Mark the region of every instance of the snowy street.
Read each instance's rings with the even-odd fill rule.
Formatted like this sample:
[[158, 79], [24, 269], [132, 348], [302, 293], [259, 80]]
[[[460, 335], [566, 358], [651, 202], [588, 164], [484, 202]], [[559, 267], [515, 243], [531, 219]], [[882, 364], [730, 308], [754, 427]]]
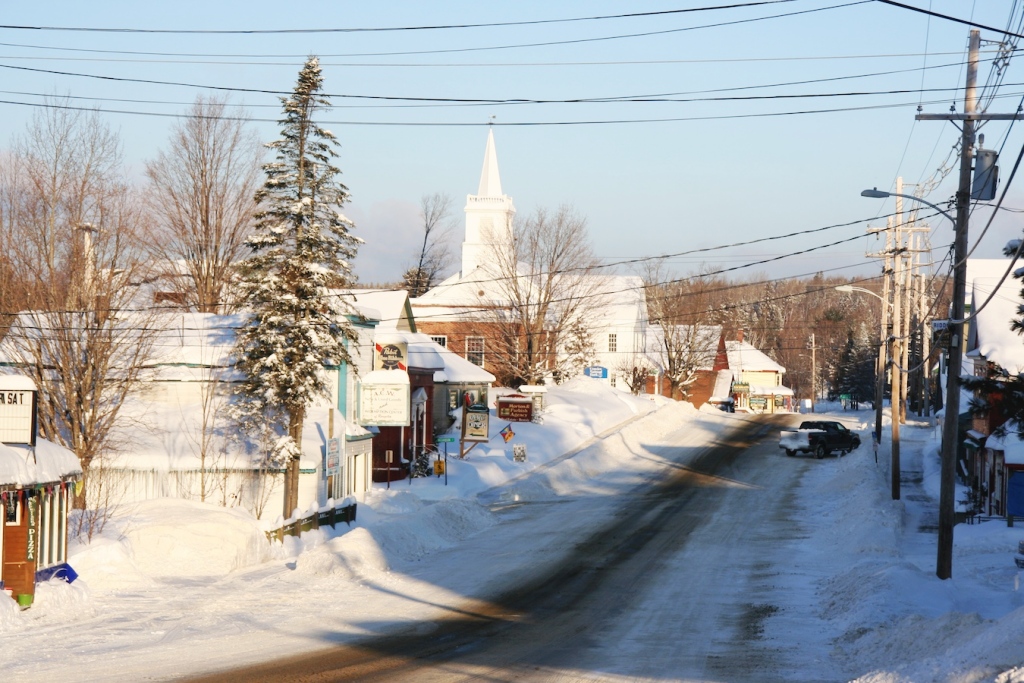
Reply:
[[[339, 680], [513, 680], [526, 676], [531, 680], [565, 680], [595, 677], [657, 679], [669, 675], [688, 680], [764, 680], [767, 671], [783, 672], [828, 668], [812, 648], [778, 652], [758, 647], [764, 619], [776, 611], [770, 577], [785, 570], [757, 559], [773, 557], [772, 547], [797, 536], [791, 517], [792, 489], [809, 462], [785, 458], [775, 445], [777, 427], [793, 418], [750, 417], [736, 421], [737, 432], [707, 447], [673, 447], [686, 436], [674, 431], [650, 451], [670, 463], [668, 470], [618, 495], [611, 505], [602, 494], [514, 504], [495, 503], [499, 524], [484, 536], [476, 536], [445, 557], [445, 565], [473, 566], [475, 557], [509, 556], [508, 548], [531, 548], [530, 537], [551, 538], [549, 543], [531, 550], [527, 568], [501, 575], [500, 594], [474, 606], [462, 606], [437, 623], [415, 625], [402, 634], [362, 641], [357, 648], [317, 654], [286, 664], [292, 678], [315, 680], [324, 673]], [[207, 680], [280, 680], [283, 670], [272, 665]], [[428, 582], [437, 570], [427, 566], [410, 572], [416, 578]], [[458, 584], [458, 574], [443, 582]]]
[[[786, 457], [777, 446], [778, 428], [797, 423], [801, 416], [767, 417], [695, 411], [684, 403], [648, 408], [622, 398], [624, 408], [613, 415], [608, 395], [581, 384], [565, 397], [539, 425], [520, 425], [517, 432], [535, 458], [526, 472], [513, 476], [512, 461], [500, 447], [452, 464], [452, 487], [435, 478], [376, 490], [361, 504], [358, 524], [331, 534], [322, 530], [281, 546], [256, 546], [241, 517], [223, 508], [166, 500], [138, 508], [117, 536], [78, 549], [71, 561], [82, 577], [73, 584], [44, 583], [31, 611], [0, 613], [0, 669], [22, 680], [110, 681], [175, 680], [224, 672], [208, 680], [260, 680], [257, 674], [236, 669], [261, 665], [263, 680], [814, 681], [858, 680], [867, 683], [922, 681], [1018, 683], [1024, 679], [1023, 610], [1013, 552], [1024, 533], [997, 521], [957, 526], [953, 581], [934, 578], [935, 535], [926, 522], [935, 496], [934, 428], [911, 422], [903, 430], [904, 498], [889, 500], [886, 440], [876, 462], [867, 446], [841, 458]], [[579, 432], [581, 406], [603, 418], [583, 421], [613, 426], [567, 458], [544, 452], [544, 440]], [[866, 436], [870, 412], [839, 412], [830, 415]], [[186, 542], [193, 556], [182, 560]]]

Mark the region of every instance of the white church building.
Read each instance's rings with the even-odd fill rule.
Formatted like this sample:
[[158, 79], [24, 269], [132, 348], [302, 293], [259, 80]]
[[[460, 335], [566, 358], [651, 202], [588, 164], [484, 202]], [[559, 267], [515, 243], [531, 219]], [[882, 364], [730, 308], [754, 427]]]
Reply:
[[[488, 134], [477, 193], [466, 196], [464, 238], [461, 248], [461, 266], [459, 271], [411, 303], [418, 329], [449, 349], [500, 377], [500, 368], [495, 355], [509, 345], [496, 338], [495, 315], [510, 304], [507, 288], [502, 286], [502, 271], [495, 265], [505, 240], [514, 232], [516, 211], [511, 197], [503, 193], [494, 138], [493, 128]], [[613, 386], [628, 390], [623, 378], [625, 369], [640, 362], [645, 353], [646, 325], [646, 304], [642, 279], [637, 276], [624, 276], [601, 273], [593, 275], [594, 307], [586, 317], [585, 325], [592, 345], [589, 362], [569, 368], [568, 375], [585, 374], [603, 379]], [[566, 357], [565, 342], [561, 339], [555, 342], [554, 359]], [[529, 269], [522, 265], [516, 271], [526, 282]]]

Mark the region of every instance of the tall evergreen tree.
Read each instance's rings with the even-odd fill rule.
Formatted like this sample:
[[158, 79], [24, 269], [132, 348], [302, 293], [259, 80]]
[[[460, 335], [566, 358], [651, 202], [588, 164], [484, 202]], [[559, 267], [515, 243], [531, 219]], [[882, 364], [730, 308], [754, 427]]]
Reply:
[[318, 59], [310, 56], [300, 73], [292, 96], [282, 99], [281, 138], [267, 145], [275, 152], [275, 160], [264, 165], [266, 181], [255, 197], [260, 206], [254, 232], [245, 242], [251, 253], [241, 264], [240, 295], [250, 314], [246, 325], [239, 331], [235, 351], [238, 369], [244, 374], [235, 416], [245, 425], [273, 424], [281, 436], [274, 454], [285, 464], [284, 516], [289, 517], [297, 504], [300, 445], [306, 409], [312, 400], [327, 393], [326, 365], [351, 363], [346, 343], [355, 339], [355, 332], [346, 315], [352, 307], [331, 289], [352, 285], [351, 262], [361, 241], [350, 233], [354, 225], [339, 211], [349, 198], [348, 189], [339, 181], [340, 170], [333, 164], [338, 144], [333, 134], [314, 123], [314, 113], [330, 104], [321, 94], [322, 78]]

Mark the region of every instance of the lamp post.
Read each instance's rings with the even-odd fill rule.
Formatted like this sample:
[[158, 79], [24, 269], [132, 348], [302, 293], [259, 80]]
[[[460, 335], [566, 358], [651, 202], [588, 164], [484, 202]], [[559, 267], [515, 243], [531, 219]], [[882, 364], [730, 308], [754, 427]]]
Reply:
[[[960, 184], [956, 196], [957, 214], [956, 218], [936, 205], [914, 196], [899, 195], [933, 208], [952, 223], [955, 235], [953, 260], [954, 271], [950, 326], [951, 340], [947, 355], [948, 368], [940, 458], [940, 485], [938, 551], [936, 575], [941, 579], [952, 578], [952, 555], [955, 502], [955, 475], [960, 396], [960, 375], [962, 371], [962, 320], [964, 311], [967, 247], [967, 229], [970, 195], [970, 178], [974, 128], [972, 120], [965, 120], [961, 150]], [[875, 189], [861, 191], [862, 197], [883, 198], [897, 195]], [[965, 111], [974, 113], [974, 97], [970, 87], [965, 102]], [[976, 54], [978, 37], [972, 30], [971, 41], [972, 54]], [[976, 71], [976, 56], [968, 70]]]
[[882, 433], [882, 404], [884, 400], [885, 354], [885, 345], [887, 334], [888, 308], [890, 304], [882, 296], [871, 290], [850, 285], [840, 285], [835, 287], [836, 290], [844, 293], [857, 292], [868, 294], [880, 300], [882, 304], [882, 316], [878, 355], [876, 361], [875, 409], [876, 414], [875, 427], [875, 442], [880, 444]]

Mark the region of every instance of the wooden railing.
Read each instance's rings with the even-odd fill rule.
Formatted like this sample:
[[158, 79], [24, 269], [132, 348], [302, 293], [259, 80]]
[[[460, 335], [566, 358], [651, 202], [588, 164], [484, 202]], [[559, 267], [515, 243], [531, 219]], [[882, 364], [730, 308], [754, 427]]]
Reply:
[[333, 528], [339, 523], [343, 522], [350, 525], [356, 518], [356, 502], [348, 505], [336, 506], [325, 509], [321, 509], [307, 516], [294, 519], [293, 521], [286, 521], [281, 527], [266, 532], [268, 539], [282, 541], [285, 536], [300, 536], [302, 532], [318, 529], [323, 526], [329, 526]]

